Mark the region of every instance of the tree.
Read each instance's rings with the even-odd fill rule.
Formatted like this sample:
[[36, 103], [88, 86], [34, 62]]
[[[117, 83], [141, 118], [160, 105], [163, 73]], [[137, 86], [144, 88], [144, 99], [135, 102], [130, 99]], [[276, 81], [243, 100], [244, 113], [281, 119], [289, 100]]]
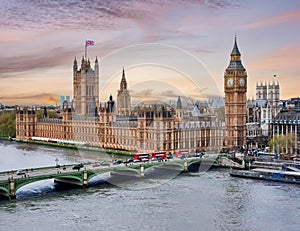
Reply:
[[[50, 118], [57, 118], [59, 117], [56, 111], [50, 110], [48, 108], [47, 113], [47, 117]], [[37, 110], [37, 118], [39, 119], [43, 118], [44, 111], [42, 108], [41, 110]]]
[[16, 115], [15, 111], [3, 111], [1, 112], [0, 113], [0, 137], [15, 137], [16, 135]]
[[225, 108], [226, 107], [223, 106], [219, 107], [215, 109], [215, 113], [217, 116], [219, 121], [221, 121], [225, 122]]
[[295, 148], [296, 142], [296, 137], [295, 133], [288, 133], [290, 134], [282, 135], [277, 135], [272, 138], [268, 143], [269, 149], [270, 152], [274, 152], [282, 154], [292, 154], [296, 153], [296, 146]]

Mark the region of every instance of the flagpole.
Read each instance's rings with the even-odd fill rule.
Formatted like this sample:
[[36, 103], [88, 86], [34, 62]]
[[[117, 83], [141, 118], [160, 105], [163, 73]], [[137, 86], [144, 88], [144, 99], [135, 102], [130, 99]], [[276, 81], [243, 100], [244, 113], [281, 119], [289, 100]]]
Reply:
[[85, 60], [87, 57], [87, 45], [85, 40]]

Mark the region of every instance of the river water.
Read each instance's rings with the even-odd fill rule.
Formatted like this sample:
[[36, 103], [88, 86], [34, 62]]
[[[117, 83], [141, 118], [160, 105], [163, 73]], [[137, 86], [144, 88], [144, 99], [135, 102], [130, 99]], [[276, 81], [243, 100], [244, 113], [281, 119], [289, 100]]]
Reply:
[[[149, 181], [133, 182], [121, 185], [99, 184], [86, 189], [77, 189], [56, 191], [52, 179], [27, 185], [17, 191], [17, 200], [7, 201], [0, 201], [0, 230], [142, 230], [271, 230], [299, 230], [300, 224], [300, 189], [299, 185], [284, 184], [237, 178], [230, 178], [228, 169], [219, 169], [196, 175], [180, 175], [173, 179], [153, 179]], [[58, 158], [60, 164], [68, 164], [80, 162], [83, 156], [93, 159], [111, 158], [106, 156], [97, 157], [100, 153], [84, 153], [73, 150], [3, 141], [0, 141], [0, 171], [5, 171], [13, 169], [29, 168], [55, 165]]]

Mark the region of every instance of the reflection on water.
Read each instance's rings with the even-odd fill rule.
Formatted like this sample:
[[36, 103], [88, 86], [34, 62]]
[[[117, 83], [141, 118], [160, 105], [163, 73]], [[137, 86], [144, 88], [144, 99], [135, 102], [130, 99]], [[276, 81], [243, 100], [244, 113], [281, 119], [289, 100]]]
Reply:
[[[296, 185], [275, 183], [230, 177], [227, 170], [210, 170], [205, 174], [191, 176], [181, 175], [171, 180], [155, 179], [144, 181], [129, 182], [126, 187], [119, 187], [103, 183], [97, 184], [90, 188], [82, 189], [63, 190], [58, 192], [54, 189], [54, 183], [50, 180], [31, 184], [19, 190], [18, 195], [20, 199], [13, 201], [0, 201], [0, 224], [1, 230], [90, 230], [210, 230], [287, 230], [295, 231], [300, 229], [300, 186]], [[22, 160], [24, 166], [27, 159], [34, 160], [34, 164], [52, 164], [56, 156], [62, 161], [75, 160], [81, 156], [72, 150], [64, 150], [41, 147], [37, 147], [34, 151], [15, 148], [18, 144], [8, 145], [0, 142], [0, 166], [3, 168], [7, 162], [7, 156], [18, 161]]]
[[67, 149], [62, 148], [39, 145], [23, 143], [8, 141], [0, 141], [0, 171], [6, 171], [14, 169], [19, 169], [32, 168], [39, 167], [52, 166], [56, 165], [56, 159], [60, 165], [69, 164], [92, 161], [99, 161], [112, 160], [112, 156], [100, 152], [94, 151], [85, 151], [74, 149]]

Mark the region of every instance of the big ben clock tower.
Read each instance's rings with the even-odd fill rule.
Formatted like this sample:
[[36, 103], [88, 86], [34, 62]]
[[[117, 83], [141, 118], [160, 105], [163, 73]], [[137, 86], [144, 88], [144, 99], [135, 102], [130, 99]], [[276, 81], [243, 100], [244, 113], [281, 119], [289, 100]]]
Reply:
[[236, 37], [235, 38], [234, 46], [230, 56], [231, 56], [230, 63], [225, 72], [224, 80], [225, 102], [225, 115], [226, 131], [225, 146], [228, 148], [234, 148], [246, 145], [246, 104], [247, 82], [247, 73], [241, 61], [241, 55], [238, 48], [237, 44]]

